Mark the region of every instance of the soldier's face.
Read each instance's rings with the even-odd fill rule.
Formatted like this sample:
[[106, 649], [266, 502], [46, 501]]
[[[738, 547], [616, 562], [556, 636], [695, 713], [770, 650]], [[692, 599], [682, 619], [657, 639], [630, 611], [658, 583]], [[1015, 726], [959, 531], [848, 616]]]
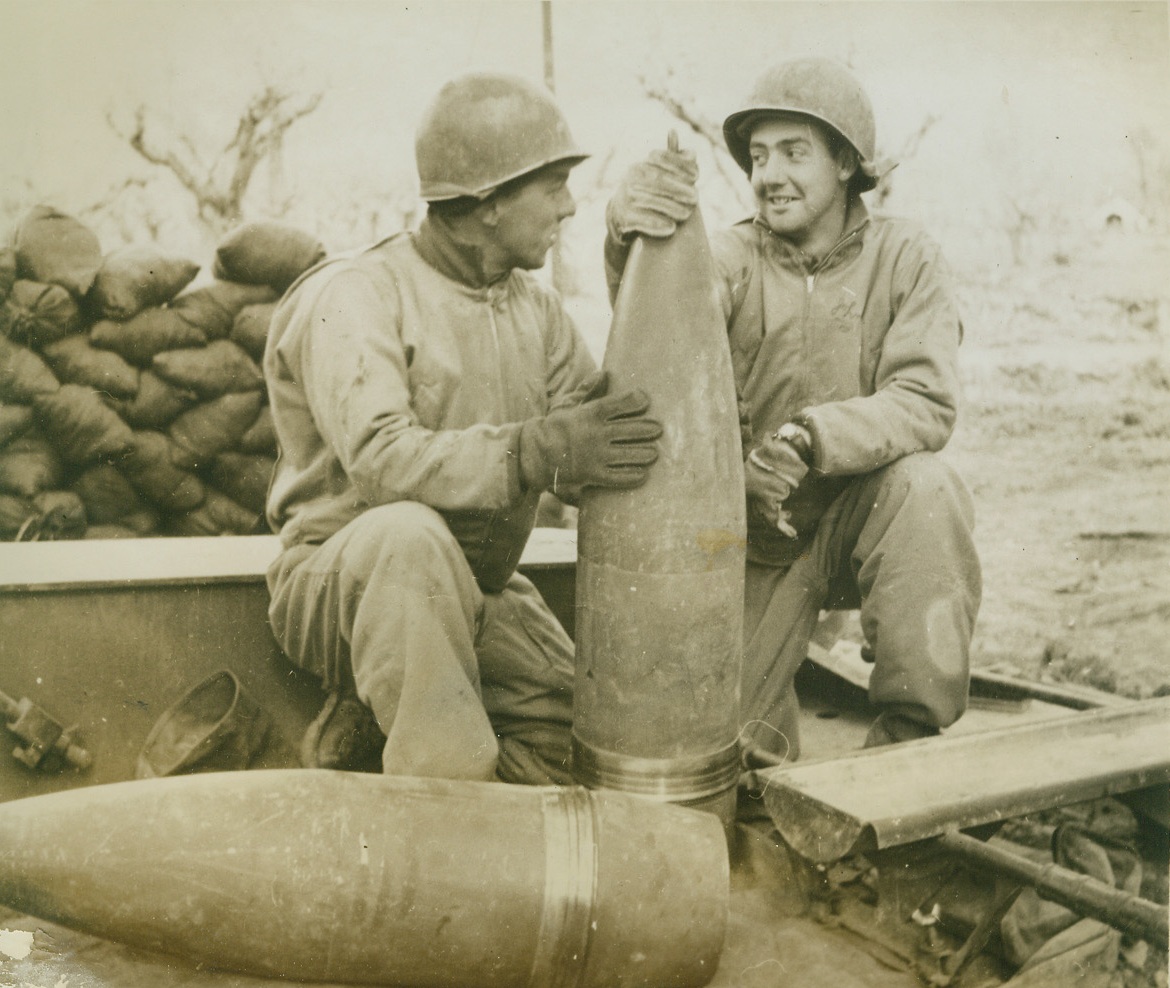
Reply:
[[496, 223], [492, 239], [502, 267], [532, 270], [542, 267], [549, 251], [558, 240], [560, 223], [576, 213], [576, 204], [567, 184], [572, 164], [554, 164], [540, 170], [529, 180], [520, 184], [517, 188], [501, 194], [496, 201]]
[[779, 116], [762, 119], [751, 131], [749, 145], [752, 164], [751, 181], [759, 206], [759, 215], [774, 232], [800, 246], [820, 242], [841, 232], [830, 228], [843, 226], [847, 184], [854, 168], [835, 157], [822, 129], [801, 116]]

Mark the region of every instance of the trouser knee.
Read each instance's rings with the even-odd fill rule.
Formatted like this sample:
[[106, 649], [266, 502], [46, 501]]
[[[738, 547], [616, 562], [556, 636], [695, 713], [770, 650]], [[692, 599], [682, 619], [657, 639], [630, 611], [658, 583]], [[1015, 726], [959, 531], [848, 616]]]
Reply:
[[872, 482], [877, 487], [875, 501], [880, 505], [883, 500], [914, 509], [920, 506], [925, 509], [923, 518], [942, 517], [960, 520], [968, 530], [974, 526], [974, 510], [971, 496], [963, 480], [947, 462], [935, 454], [922, 452], [902, 457], [872, 474]]
[[433, 509], [420, 503], [405, 501], [371, 508], [348, 526], [354, 529], [348, 538], [345, 550], [345, 564], [357, 573], [366, 574], [394, 572], [401, 574], [405, 582], [412, 583], [428, 579], [452, 569], [470, 574], [464, 554], [441, 515]]
[[[418, 611], [419, 603], [429, 601], [448, 612], [454, 604], [470, 639], [482, 607], [482, 597], [458, 544], [438, 513], [418, 503], [404, 502], [369, 509], [318, 546], [300, 545], [287, 549], [269, 569], [270, 621], [275, 637], [291, 661], [319, 676], [328, 689], [351, 679], [351, 646], [378, 641]], [[376, 646], [377, 651], [388, 651], [395, 640], [391, 636]]]

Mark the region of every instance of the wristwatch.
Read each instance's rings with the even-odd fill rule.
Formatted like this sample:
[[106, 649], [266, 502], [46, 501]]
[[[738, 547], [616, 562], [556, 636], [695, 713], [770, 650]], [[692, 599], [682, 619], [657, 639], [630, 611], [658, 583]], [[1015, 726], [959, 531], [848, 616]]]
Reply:
[[808, 429], [798, 423], [790, 421], [781, 426], [774, 435], [776, 439], [787, 442], [793, 448], [804, 463], [811, 466], [813, 461], [812, 436]]

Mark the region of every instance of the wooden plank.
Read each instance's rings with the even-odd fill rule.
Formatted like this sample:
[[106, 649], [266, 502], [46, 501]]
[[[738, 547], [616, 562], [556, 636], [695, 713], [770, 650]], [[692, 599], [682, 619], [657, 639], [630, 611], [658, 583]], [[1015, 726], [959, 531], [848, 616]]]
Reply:
[[[11, 543], [0, 543], [0, 593], [36, 590], [160, 585], [184, 583], [263, 582], [266, 569], [279, 553], [279, 537], [273, 536], [231, 536]], [[542, 528], [534, 530], [521, 558], [521, 567], [527, 570], [576, 565], [576, 531]]]
[[1045, 809], [1170, 782], [1170, 697], [1046, 719], [997, 731], [929, 739], [861, 751], [842, 758], [803, 763], [765, 771], [764, 803], [779, 832], [794, 849], [811, 860], [825, 862], [839, 859], [854, 850], [880, 849], [933, 837], [948, 829], [969, 827]]
[[[1127, 705], [1130, 701], [1123, 697], [1086, 686], [1068, 683], [1042, 683], [977, 669], [972, 671], [970, 688], [972, 705], [1021, 705], [1033, 700], [1071, 709], [1086, 710], [1106, 706]], [[818, 641], [815, 636], [809, 645], [808, 660], [861, 690], [868, 690], [873, 665], [862, 658], [859, 644], [846, 640], [831, 642]]]

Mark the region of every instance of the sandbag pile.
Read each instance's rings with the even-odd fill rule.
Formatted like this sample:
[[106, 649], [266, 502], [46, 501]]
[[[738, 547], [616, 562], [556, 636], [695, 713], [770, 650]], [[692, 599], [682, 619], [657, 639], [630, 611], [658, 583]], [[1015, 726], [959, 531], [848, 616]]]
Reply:
[[8, 247], [0, 249], [0, 540], [242, 534], [264, 531], [264, 502], [275, 455], [275, 437], [260, 365], [275, 301], [299, 275], [325, 257], [324, 247], [313, 236], [277, 223], [249, 224], [235, 231], [217, 247], [210, 283], [191, 289], [200, 266], [151, 246], [123, 248], [103, 254], [97, 237], [76, 219], [41, 205], [21, 220]]

